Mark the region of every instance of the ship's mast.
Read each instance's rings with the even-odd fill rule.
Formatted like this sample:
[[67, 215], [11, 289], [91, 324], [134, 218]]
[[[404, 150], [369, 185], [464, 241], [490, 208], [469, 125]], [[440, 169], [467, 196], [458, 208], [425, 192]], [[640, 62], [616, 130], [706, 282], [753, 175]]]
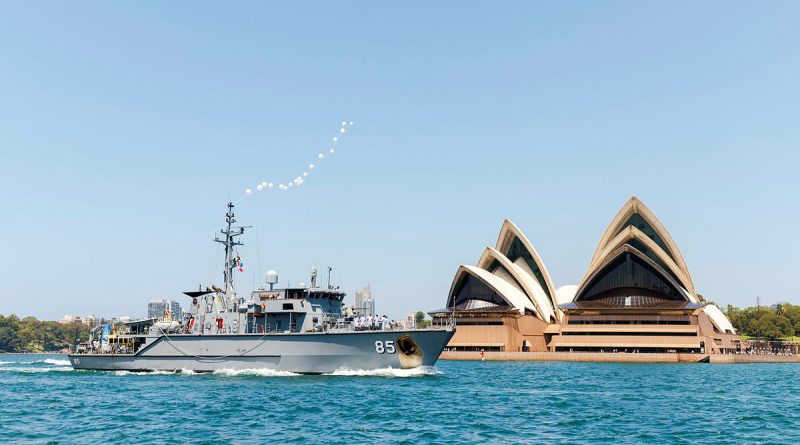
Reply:
[[236, 241], [235, 237], [241, 236], [244, 232], [245, 226], [234, 226], [235, 221], [235, 216], [233, 211], [234, 205], [231, 201], [227, 205], [228, 209], [226, 216], [226, 228], [219, 231], [225, 236], [222, 240], [216, 235], [214, 241], [225, 245], [225, 257], [224, 280], [226, 297], [233, 298], [235, 294], [233, 272], [236, 265], [234, 261], [234, 247], [243, 245], [243, 243]]

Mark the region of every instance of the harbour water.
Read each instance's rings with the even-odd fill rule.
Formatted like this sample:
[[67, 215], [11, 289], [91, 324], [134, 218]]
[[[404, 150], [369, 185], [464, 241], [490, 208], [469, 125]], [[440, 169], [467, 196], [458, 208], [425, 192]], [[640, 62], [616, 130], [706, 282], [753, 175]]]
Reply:
[[800, 444], [800, 368], [795, 364], [747, 364], [743, 365], [522, 362], [468, 362], [440, 361], [434, 369], [416, 370], [341, 371], [329, 375], [307, 376], [261, 371], [222, 371], [210, 374], [101, 372], [71, 370], [65, 356], [0, 355], [0, 443], [92, 444], [97, 443], [188, 443], [199, 444], [276, 442], [342, 444], [375, 442], [380, 443], [643, 443]]

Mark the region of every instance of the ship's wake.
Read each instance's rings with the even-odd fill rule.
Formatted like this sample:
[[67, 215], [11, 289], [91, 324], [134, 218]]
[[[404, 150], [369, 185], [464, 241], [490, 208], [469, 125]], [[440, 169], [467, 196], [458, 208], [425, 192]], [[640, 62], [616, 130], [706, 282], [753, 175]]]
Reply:
[[442, 373], [433, 367], [423, 366], [409, 369], [384, 368], [369, 370], [338, 369], [332, 373], [324, 375], [339, 376], [356, 376], [379, 377], [397, 377], [401, 378], [414, 377], [421, 377], [441, 374]]
[[213, 372], [212, 374], [216, 376], [229, 377], [251, 376], [266, 377], [288, 377], [299, 376], [302, 374], [299, 374], [287, 371], [281, 371], [270, 369], [244, 369], [240, 370], [226, 369], [222, 369]]
[[70, 366], [48, 367], [17, 366], [4, 366], [0, 368], [0, 372], [23, 373], [36, 373], [59, 372], [71, 372], [75, 370]]
[[[211, 372], [198, 372], [188, 369], [175, 370], [137, 371], [118, 370], [109, 372], [116, 376], [146, 376], [169, 375], [192, 376], [241, 377], [293, 377], [302, 376], [303, 374], [264, 368], [255, 368], [251, 369], [222, 369]], [[374, 370], [341, 368], [329, 373], [321, 374], [325, 376], [348, 377], [376, 377], [397, 378], [420, 377], [438, 375], [442, 373], [433, 367], [420, 367], [408, 369], [390, 368], [372, 369]], [[0, 361], [0, 372], [29, 373], [70, 372], [81, 372], [73, 369], [68, 359], [47, 358], [42, 360], [24, 361]]]
[[48, 358], [42, 360], [4, 361], [0, 361], [0, 372], [21, 373], [36, 373], [59, 372], [63, 372], [74, 371], [68, 360]]
[[60, 366], [71, 366], [71, 363], [67, 360], [49, 358], [44, 360], [22, 361], [0, 361], [0, 365], [27, 365], [46, 364]]

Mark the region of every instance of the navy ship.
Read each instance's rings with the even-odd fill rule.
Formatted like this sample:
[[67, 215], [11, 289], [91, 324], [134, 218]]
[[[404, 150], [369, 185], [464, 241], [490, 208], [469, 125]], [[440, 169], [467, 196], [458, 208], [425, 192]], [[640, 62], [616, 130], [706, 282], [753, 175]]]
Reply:
[[246, 226], [236, 226], [233, 203], [228, 203], [226, 226], [214, 240], [224, 245], [225, 252], [224, 275], [224, 288], [214, 287], [184, 293], [191, 301], [190, 309], [182, 319], [175, 321], [168, 309], [162, 319], [150, 318], [111, 326], [103, 324], [91, 332], [89, 341], [80, 345], [68, 358], [74, 368], [83, 370], [168, 371], [211, 372], [221, 370], [241, 370], [262, 369], [307, 374], [331, 373], [340, 370], [371, 370], [387, 368], [407, 369], [423, 366], [433, 366], [456, 331], [453, 326], [422, 329], [409, 329], [375, 318], [366, 323], [342, 309], [346, 294], [328, 283], [324, 288], [316, 284], [316, 271], [312, 271], [311, 286], [273, 288], [278, 276], [272, 271], [266, 275], [270, 288], [253, 291], [248, 298], [238, 296], [234, 287], [234, 273], [239, 263], [234, 248], [243, 244], [236, 239], [245, 232]]

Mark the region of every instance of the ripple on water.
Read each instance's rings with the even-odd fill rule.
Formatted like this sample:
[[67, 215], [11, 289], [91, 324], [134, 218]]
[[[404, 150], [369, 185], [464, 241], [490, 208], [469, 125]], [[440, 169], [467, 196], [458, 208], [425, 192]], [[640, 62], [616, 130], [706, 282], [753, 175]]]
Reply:
[[0, 371], [0, 443], [26, 442], [81, 443], [135, 442], [144, 443], [255, 443], [268, 441], [343, 444], [358, 442], [405, 443], [566, 443], [773, 443], [800, 444], [800, 368], [796, 365], [656, 365], [557, 363], [440, 362], [435, 369], [359, 371], [342, 369], [330, 375], [304, 376], [266, 371], [221, 371], [209, 374], [177, 373], [141, 373], [72, 371], [64, 357], [3, 356]]

